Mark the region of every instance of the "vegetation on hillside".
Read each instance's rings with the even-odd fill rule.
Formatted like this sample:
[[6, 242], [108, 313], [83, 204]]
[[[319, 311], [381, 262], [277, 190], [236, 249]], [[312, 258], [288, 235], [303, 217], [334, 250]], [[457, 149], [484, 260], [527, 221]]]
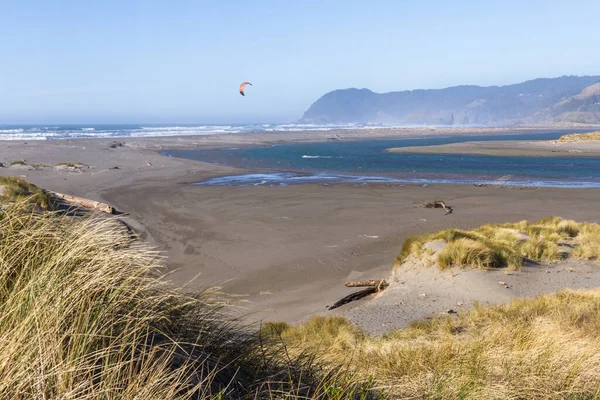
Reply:
[[[471, 125], [475, 127], [483, 125], [506, 126], [508, 122], [518, 124], [568, 122], [597, 124], [600, 120], [597, 104], [599, 76], [577, 77], [572, 76], [547, 79], [537, 79], [505, 86], [484, 87], [469, 85], [464, 85], [440, 89], [375, 93], [368, 89], [359, 89], [353, 88], [334, 90], [325, 94], [315, 101], [305, 112], [301, 120], [302, 123], [369, 123], [377, 122], [413, 125]], [[524, 93], [527, 99], [524, 104]]]
[[[404, 242], [400, 255], [396, 258], [396, 265], [400, 265], [411, 255], [438, 265], [442, 269], [453, 267], [473, 267], [484, 269], [505, 267], [519, 269], [527, 259], [544, 262], [556, 261], [569, 256], [584, 259], [600, 259], [600, 225], [594, 223], [578, 222], [557, 217], [548, 217], [534, 223], [522, 221], [516, 223], [494, 224], [484, 225], [474, 230], [460, 230], [454, 229], [444, 230], [433, 234], [411, 237]], [[446, 243], [441, 250], [435, 254], [435, 258], [431, 259], [433, 252], [424, 247], [426, 243], [442, 240]]]
[[564, 135], [559, 138], [558, 141], [563, 143], [568, 142], [568, 143], [575, 142], [598, 141], [600, 141], [600, 131], [596, 131], [594, 132], [579, 134], [576, 133]]

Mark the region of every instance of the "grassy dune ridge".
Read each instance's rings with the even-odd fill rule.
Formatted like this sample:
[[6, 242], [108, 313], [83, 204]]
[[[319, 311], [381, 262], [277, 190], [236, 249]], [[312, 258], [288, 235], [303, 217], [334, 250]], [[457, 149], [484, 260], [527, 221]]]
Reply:
[[[476, 229], [468, 230], [448, 229], [433, 234], [411, 237], [406, 240], [400, 253], [396, 260], [396, 265], [400, 265], [410, 256], [436, 263], [440, 269], [468, 266], [482, 269], [506, 267], [516, 269], [520, 268], [527, 259], [543, 262], [554, 262], [569, 256], [582, 259], [600, 259], [600, 225], [594, 223], [578, 222], [557, 217], [546, 217], [534, 223], [523, 221], [513, 223], [484, 225]], [[442, 250], [437, 253], [434, 259], [429, 258], [434, 254], [425, 247], [426, 243], [442, 240], [446, 243]]]
[[[600, 399], [600, 289], [583, 291], [562, 290], [556, 294], [515, 300], [505, 306], [475, 306], [474, 310], [460, 312], [457, 317], [441, 317], [414, 323], [407, 328], [393, 331], [380, 337], [369, 336], [342, 317], [316, 317], [294, 327], [281, 322], [264, 325], [265, 334], [277, 337], [292, 348], [319, 352], [336, 364], [343, 363], [360, 365], [363, 378], [376, 377], [377, 386], [388, 398], [467, 399]], [[519, 268], [525, 258], [548, 262], [564, 258], [563, 248], [568, 247], [571, 257], [597, 260], [600, 256], [600, 226], [592, 223], [581, 223], [556, 217], [548, 217], [534, 223], [523, 221], [516, 223], [486, 225], [470, 231], [450, 229], [433, 234], [408, 238], [397, 261], [401, 263], [411, 256], [420, 259], [436, 256], [431, 262], [443, 269], [451, 266], [472, 267], [483, 269], [502, 267]], [[435, 254], [425, 243], [442, 240], [447, 244]]]

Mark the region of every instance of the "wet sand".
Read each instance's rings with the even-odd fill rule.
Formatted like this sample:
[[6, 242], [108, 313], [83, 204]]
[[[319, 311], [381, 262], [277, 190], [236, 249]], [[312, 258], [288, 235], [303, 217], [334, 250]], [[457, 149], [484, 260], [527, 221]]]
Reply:
[[[314, 184], [280, 187], [221, 187], [191, 186], [187, 184], [218, 175], [249, 172], [225, 166], [160, 156], [161, 149], [194, 148], [276, 143], [303, 140], [354, 139], [354, 133], [303, 133], [294, 134], [229, 135], [197, 137], [134, 139], [88, 139], [40, 142], [0, 142], [0, 161], [6, 165], [17, 160], [24, 160], [31, 165], [0, 168], [0, 175], [21, 176], [46, 189], [108, 202], [137, 222], [145, 237], [165, 253], [171, 283], [192, 290], [219, 284], [240, 301], [237, 312], [251, 321], [266, 320], [300, 321], [316, 313], [323, 313], [329, 305], [349, 293], [343, 282], [349, 280], [385, 278], [390, 275], [394, 259], [406, 237], [447, 228], [472, 228], [484, 223], [517, 221], [555, 215], [573, 219], [600, 222], [599, 189], [524, 188], [478, 187], [467, 185], [430, 184], [427, 188], [419, 185], [375, 184], [356, 186], [349, 184], [320, 185]], [[437, 302], [434, 308], [417, 307], [421, 299], [417, 297], [410, 307], [396, 308], [398, 326], [453, 306], [451, 300]], [[349, 310], [370, 305], [370, 299], [339, 309], [367, 328], [381, 325], [381, 320], [373, 320]], [[419, 204], [441, 199], [454, 207], [455, 213], [445, 216], [442, 210], [421, 208]], [[60, 170], [51, 166], [61, 162], [83, 162], [86, 166], [76, 170]], [[529, 295], [547, 290], [544, 282], [531, 280]], [[376, 132], [381, 137], [397, 136], [399, 132]], [[401, 133], [407, 136], [419, 135], [406, 130]], [[565, 281], [557, 286], [576, 285]], [[412, 301], [409, 295], [401, 301]]]

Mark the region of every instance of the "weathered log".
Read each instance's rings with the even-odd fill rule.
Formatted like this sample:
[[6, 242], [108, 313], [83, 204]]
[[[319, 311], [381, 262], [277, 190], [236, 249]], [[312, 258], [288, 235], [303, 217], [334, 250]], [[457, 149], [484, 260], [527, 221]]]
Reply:
[[359, 300], [370, 295], [378, 292], [377, 287], [370, 287], [353, 293], [341, 299], [328, 308], [328, 310], [332, 310], [350, 302], [354, 301]]
[[67, 202], [79, 205], [88, 208], [101, 211], [110, 214], [114, 214], [115, 210], [113, 207], [107, 204], [96, 201], [89, 199], [84, 198], [60, 193], [51, 191], [47, 192], [52, 196], [64, 200]]
[[380, 280], [376, 280], [356, 281], [346, 282], [345, 285], [347, 287], [375, 287], [384, 288], [388, 286], [389, 285], [385, 280], [381, 279]]
[[386, 289], [390, 284], [386, 281], [382, 279], [378, 280], [371, 280], [352, 282], [348, 282], [344, 285], [347, 287], [367, 287], [367, 288], [351, 294], [341, 299], [328, 308], [328, 310], [331, 310], [353, 301], [359, 300], [372, 294], [377, 294]]

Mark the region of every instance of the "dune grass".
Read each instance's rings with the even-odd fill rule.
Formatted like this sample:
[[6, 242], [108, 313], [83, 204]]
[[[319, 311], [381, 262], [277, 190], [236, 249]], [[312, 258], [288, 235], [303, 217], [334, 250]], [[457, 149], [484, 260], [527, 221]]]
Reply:
[[16, 160], [18, 161], [14, 161], [10, 163], [10, 166], [24, 166], [28, 164], [25, 161], [21, 160]]
[[0, 398], [6, 399], [302, 399], [358, 398], [369, 393], [370, 381], [361, 382], [349, 366], [330, 367], [324, 372], [319, 354], [295, 351], [252, 327], [245, 327], [228, 316], [225, 298], [214, 288], [190, 295], [171, 289], [161, 277], [162, 259], [157, 252], [132, 238], [115, 218], [97, 215], [74, 217], [22, 206], [23, 198], [16, 202], [0, 201]]
[[521, 267], [525, 259], [543, 262], [551, 262], [559, 260], [568, 255], [560, 249], [560, 245], [573, 246], [572, 257], [584, 259], [600, 259], [600, 225], [586, 222], [581, 223], [556, 217], [548, 217], [534, 223], [523, 221], [517, 223], [495, 224], [484, 225], [476, 229], [466, 231], [454, 229], [446, 230], [434, 234], [411, 237], [406, 240], [396, 261], [396, 265], [401, 265], [411, 254], [419, 259], [425, 258], [423, 251], [425, 243], [443, 239], [447, 243], [434, 260], [441, 269], [453, 267], [475, 267], [480, 269], [499, 268], [506, 267], [516, 269]]
[[63, 166], [75, 168], [84, 166], [86, 164], [79, 162], [60, 162], [55, 165], [55, 167], [59, 167]]
[[52, 207], [52, 202], [49, 195], [45, 191], [30, 183], [20, 178], [0, 176], [0, 185], [1, 191], [0, 196], [0, 200], [11, 201], [17, 201], [23, 204], [35, 205], [43, 209], [48, 209]]
[[600, 397], [600, 289], [586, 291], [562, 291], [554, 295], [540, 296], [534, 299], [521, 299], [502, 306], [480, 306], [455, 318], [442, 317], [425, 322], [416, 323], [405, 329], [398, 330], [381, 337], [369, 337], [341, 317], [316, 317], [296, 327], [287, 327], [279, 332], [279, 337], [291, 347], [320, 352], [333, 362], [360, 365], [363, 378], [377, 377], [375, 388], [390, 398], [439, 399], [595, 399]]
[[[0, 386], [0, 398], [134, 398], [176, 398], [199, 390], [199, 386], [226, 385], [214, 368], [219, 359], [211, 354], [223, 354], [224, 363], [231, 352], [226, 343], [228, 339], [243, 348], [246, 341], [218, 323], [218, 309], [205, 305], [209, 293], [187, 298], [162, 290], [154, 277], [159, 266], [156, 254], [140, 245], [130, 243], [113, 223], [91, 220], [74, 223], [66, 217], [23, 212], [11, 205], [0, 208]], [[186, 334], [186, 329], [195, 329], [199, 335], [195, 337]], [[172, 368], [175, 361], [181, 364], [180, 368]]]
[[561, 136], [558, 140], [558, 142], [577, 142], [596, 141], [600, 141], [600, 131], [594, 131], [596, 132], [584, 133], [580, 134], [574, 133]]

